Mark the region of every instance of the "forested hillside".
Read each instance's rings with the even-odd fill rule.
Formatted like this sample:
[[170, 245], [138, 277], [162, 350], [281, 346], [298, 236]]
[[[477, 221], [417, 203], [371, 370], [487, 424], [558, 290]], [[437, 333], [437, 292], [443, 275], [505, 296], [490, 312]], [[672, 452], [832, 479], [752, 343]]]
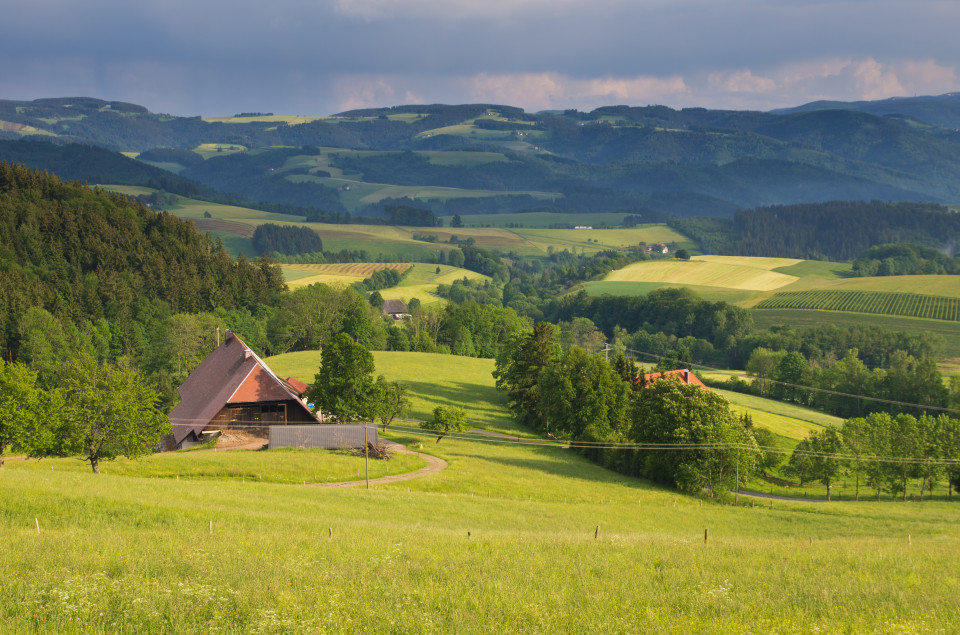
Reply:
[[939, 249], [955, 245], [960, 238], [960, 215], [941, 205], [922, 203], [893, 203], [878, 201], [834, 201], [818, 204], [763, 207], [735, 212], [734, 219], [698, 218], [670, 220], [670, 225], [693, 238], [709, 253], [736, 255], [828, 259], [838, 261], [854, 260], [867, 248], [890, 243], [913, 243]]
[[262, 304], [274, 303], [283, 287], [281, 271], [264, 259], [253, 263], [241, 256], [235, 261], [220, 245], [188, 223], [166, 213], [156, 213], [121, 196], [86, 188], [19, 165], [0, 163], [0, 349], [5, 357], [18, 357], [28, 321], [24, 315], [32, 308], [42, 309], [63, 322], [79, 328], [105, 320], [107, 341], [116, 348], [132, 350], [141, 332], [135, 326], [141, 314], [157, 311], [156, 303], [162, 303], [165, 311], [176, 313], [240, 308], [253, 309]]

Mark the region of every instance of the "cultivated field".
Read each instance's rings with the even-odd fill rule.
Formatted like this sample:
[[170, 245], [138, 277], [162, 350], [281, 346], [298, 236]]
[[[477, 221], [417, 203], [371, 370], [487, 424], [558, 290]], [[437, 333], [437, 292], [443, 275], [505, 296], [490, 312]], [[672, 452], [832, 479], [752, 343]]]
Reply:
[[281, 264], [285, 279], [290, 288], [309, 285], [317, 282], [334, 286], [344, 286], [366, 279], [379, 270], [392, 269], [402, 273], [414, 266], [409, 263], [333, 263], [331, 264]]
[[[209, 226], [212, 221], [233, 222], [250, 227], [244, 230], [238, 225], [229, 230], [210, 229], [225, 239], [235, 253], [252, 254], [252, 247], [246, 237], [257, 225], [268, 222], [284, 225], [307, 225], [322, 237], [325, 250], [365, 250], [375, 257], [380, 254], [411, 260], [424, 259], [440, 250], [448, 250], [456, 246], [448, 242], [455, 236], [460, 239], [473, 238], [477, 246], [532, 256], [544, 256], [552, 249], [591, 253], [606, 249], [626, 247], [642, 242], [651, 243], [666, 242], [690, 249], [696, 249], [689, 239], [664, 225], [646, 225], [628, 229], [608, 230], [555, 230], [532, 227], [517, 229], [472, 226], [463, 228], [437, 227], [407, 227], [376, 225], [303, 223], [301, 217], [204, 202], [178, 196], [169, 211], [182, 218], [201, 220]], [[593, 223], [593, 215], [529, 214], [536, 225], [561, 218], [558, 222]], [[106, 189], [133, 195], [152, 193], [151, 188], [108, 185]], [[413, 239], [414, 234], [436, 235], [436, 242], [427, 242]], [[383, 196], [406, 196], [412, 194], [405, 190], [389, 190]], [[298, 167], [300, 159], [306, 160], [312, 157], [292, 157], [287, 167]], [[492, 224], [471, 222], [472, 216], [463, 216], [465, 225]], [[343, 195], [366, 196], [352, 188]], [[622, 215], [598, 215], [613, 220], [622, 219]], [[227, 241], [229, 235], [235, 236], [238, 240]]]
[[[614, 225], [621, 223], [627, 214], [623, 213], [600, 213], [587, 215], [571, 213], [529, 212], [531, 213], [479, 214], [475, 214], [460, 216], [466, 227], [483, 227], [487, 226], [500, 227], [512, 226], [516, 227], [545, 229], [557, 224], [582, 225], [596, 225], [603, 223]], [[444, 224], [449, 227], [453, 216], [443, 216]]]
[[960, 297], [949, 297], [893, 292], [830, 290], [819, 290], [780, 292], [756, 304], [755, 309], [791, 309], [836, 311], [912, 317], [950, 321], [960, 321]]

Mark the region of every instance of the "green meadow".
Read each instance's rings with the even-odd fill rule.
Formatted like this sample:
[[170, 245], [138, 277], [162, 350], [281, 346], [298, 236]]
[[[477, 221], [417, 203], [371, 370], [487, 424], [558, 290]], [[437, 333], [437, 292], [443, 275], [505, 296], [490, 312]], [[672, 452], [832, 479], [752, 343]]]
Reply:
[[7, 548], [0, 552], [0, 607], [6, 632], [176, 632], [277, 633], [300, 632], [469, 633], [506, 632], [872, 632], [891, 633], [954, 632], [960, 625], [957, 570], [946, 564], [960, 557], [955, 528], [958, 512], [953, 504], [746, 502], [737, 507], [702, 501], [604, 471], [567, 450], [449, 439], [396, 438], [443, 457], [450, 467], [437, 474], [400, 483], [342, 490], [235, 480], [180, 480], [26, 468], [17, 461], [0, 470], [0, 522]]
[[[238, 633], [362, 632], [405, 633], [571, 632], [728, 633], [857, 632], [898, 633], [953, 632], [960, 628], [960, 573], [948, 564], [960, 558], [955, 529], [960, 507], [948, 502], [800, 502], [740, 497], [738, 505], [689, 496], [609, 471], [560, 446], [535, 446], [472, 433], [437, 440], [409, 422], [396, 422], [386, 436], [417, 451], [442, 457], [449, 466], [440, 472], [400, 482], [345, 488], [313, 487], [310, 483], [355, 479], [364, 459], [335, 451], [189, 451], [107, 463], [99, 476], [77, 459], [10, 460], [0, 471], [0, 524], [7, 547], [0, 551], [0, 614], [5, 632], [74, 633], [209, 632]], [[472, 426], [529, 437], [510, 420], [490, 375], [494, 361], [439, 355], [377, 352], [377, 372], [411, 385], [411, 417], [424, 419], [436, 404], [462, 405]], [[266, 360], [278, 373], [310, 381], [320, 360], [316, 352], [281, 355]], [[818, 414], [754, 398], [737, 406], [817, 426]], [[371, 462], [371, 470], [412, 471], [423, 461], [411, 454], [408, 464]]]
[[[507, 411], [504, 397], [496, 390], [493, 378], [494, 360], [429, 353], [373, 351], [377, 374], [383, 374], [388, 381], [399, 381], [409, 387], [410, 408], [407, 418], [426, 420], [431, 418], [433, 409], [440, 405], [461, 407], [466, 411], [468, 424], [473, 427], [507, 434], [529, 436], [529, 431], [519, 429]], [[284, 377], [290, 376], [311, 384], [320, 366], [321, 357], [319, 351], [302, 351], [269, 357], [265, 361], [275, 372]]]

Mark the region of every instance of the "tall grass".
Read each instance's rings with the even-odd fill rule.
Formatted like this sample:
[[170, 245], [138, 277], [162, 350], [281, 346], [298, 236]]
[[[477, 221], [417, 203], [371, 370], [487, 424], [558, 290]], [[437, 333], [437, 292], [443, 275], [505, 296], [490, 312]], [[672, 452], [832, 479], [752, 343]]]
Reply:
[[23, 469], [17, 463], [0, 471], [0, 523], [7, 547], [0, 551], [0, 617], [7, 632], [542, 632], [954, 632], [960, 624], [957, 585], [956, 507], [946, 504], [814, 504], [777, 502], [775, 506], [735, 507], [707, 503], [609, 473], [555, 449], [542, 450], [445, 439], [437, 446], [451, 464], [448, 470], [425, 479], [367, 490], [337, 490], [232, 481], [183, 481]]

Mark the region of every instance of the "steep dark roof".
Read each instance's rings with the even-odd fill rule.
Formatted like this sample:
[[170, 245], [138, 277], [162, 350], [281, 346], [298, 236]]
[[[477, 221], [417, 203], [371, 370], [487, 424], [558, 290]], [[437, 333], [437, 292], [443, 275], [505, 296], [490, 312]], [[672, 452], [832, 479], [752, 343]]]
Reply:
[[225, 341], [197, 366], [177, 391], [182, 401], [169, 413], [175, 441], [177, 445], [192, 432], [197, 436], [227, 403], [254, 403], [260, 401], [276, 401], [295, 400], [309, 413], [308, 409], [286, 382], [277, 377], [262, 360], [233, 333], [228, 333]]
[[384, 314], [403, 314], [408, 312], [408, 309], [406, 305], [402, 300], [396, 299], [389, 299], [384, 301], [383, 310]]

